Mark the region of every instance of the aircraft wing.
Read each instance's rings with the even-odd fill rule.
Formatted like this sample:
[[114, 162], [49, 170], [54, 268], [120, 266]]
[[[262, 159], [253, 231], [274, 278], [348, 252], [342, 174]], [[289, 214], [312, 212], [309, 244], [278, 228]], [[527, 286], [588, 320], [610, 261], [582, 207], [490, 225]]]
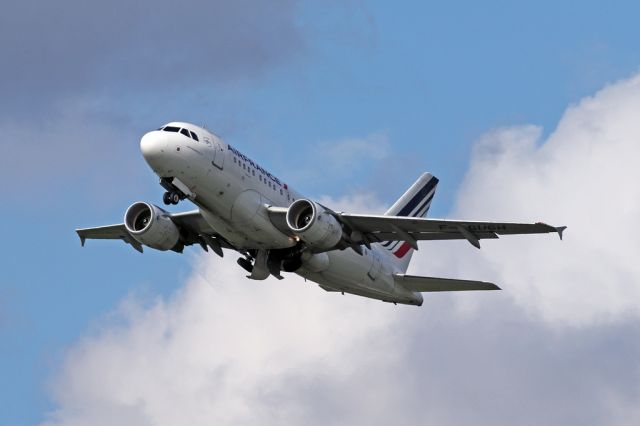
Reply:
[[[207, 246], [211, 247], [219, 254], [223, 252], [214, 245], [226, 248], [236, 249], [219, 236], [215, 231], [204, 219], [198, 210], [194, 210], [186, 212], [170, 214], [170, 218], [178, 228], [180, 232], [180, 241], [185, 245], [190, 245], [198, 243], [207, 251]], [[143, 246], [129, 234], [124, 224], [109, 225], [91, 228], [77, 229], [76, 231], [81, 240], [83, 247], [87, 239], [120, 239], [129, 244], [139, 252], [143, 252]]]
[[[501, 235], [551, 233], [558, 233], [561, 239], [566, 226], [556, 227], [539, 222], [531, 224], [525, 223], [470, 221], [450, 220], [397, 216], [353, 214], [331, 212], [346, 227], [351, 239], [350, 243], [357, 245], [398, 241], [407, 241], [413, 248], [417, 249], [417, 240], [444, 240], [465, 239], [476, 247], [480, 248], [479, 239], [497, 239]], [[287, 227], [285, 218], [288, 208], [278, 207], [269, 207], [268, 212], [272, 223], [284, 233], [291, 234], [291, 230]]]
[[126, 229], [124, 224], [115, 224], [113, 225], [102, 226], [93, 228], [77, 229], [76, 231], [81, 240], [82, 247], [84, 245], [87, 239], [120, 239], [129, 244], [135, 249], [140, 252], [142, 252], [142, 245], [134, 239], [131, 236]]
[[540, 222], [532, 224], [522, 223], [500, 222], [467, 221], [376, 215], [363, 215], [343, 213], [337, 213], [337, 217], [353, 231], [357, 231], [355, 236], [362, 235], [356, 243], [364, 243], [394, 241], [405, 241], [417, 248], [416, 240], [439, 240], [466, 239], [475, 247], [480, 248], [479, 239], [497, 238], [501, 235], [549, 233], [558, 233], [561, 239], [565, 227], [555, 227]]

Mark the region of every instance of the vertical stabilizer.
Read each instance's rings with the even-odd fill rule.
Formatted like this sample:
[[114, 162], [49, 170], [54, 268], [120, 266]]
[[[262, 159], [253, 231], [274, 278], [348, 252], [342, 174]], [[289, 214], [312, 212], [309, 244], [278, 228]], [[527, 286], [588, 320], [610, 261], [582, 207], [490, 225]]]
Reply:
[[[385, 214], [389, 216], [422, 217], [426, 216], [431, 204], [439, 180], [430, 173], [423, 173], [417, 180], [393, 205]], [[402, 241], [394, 241], [381, 244], [382, 248], [388, 250], [394, 260], [396, 261], [402, 272], [406, 272], [414, 250], [411, 247], [409, 243]]]

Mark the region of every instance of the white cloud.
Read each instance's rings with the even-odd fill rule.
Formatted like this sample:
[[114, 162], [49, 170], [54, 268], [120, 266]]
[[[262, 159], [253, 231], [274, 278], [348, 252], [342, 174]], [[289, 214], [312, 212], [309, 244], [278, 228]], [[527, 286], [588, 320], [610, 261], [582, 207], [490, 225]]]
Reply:
[[352, 212], [363, 213], [382, 214], [389, 208], [381, 203], [373, 193], [367, 192], [359, 192], [359, 193], [347, 196], [343, 196], [339, 198], [334, 198], [326, 196], [319, 198], [318, 201], [324, 205], [328, 206], [333, 210], [339, 212]]
[[371, 161], [380, 161], [389, 156], [390, 150], [388, 138], [385, 134], [375, 133], [363, 138], [347, 138], [331, 142], [323, 142], [319, 144], [322, 148], [318, 154], [323, 157], [323, 162], [331, 171], [340, 173], [344, 175], [352, 171], [354, 167], [365, 166]]
[[471, 219], [529, 221], [543, 220], [554, 225], [569, 225], [564, 242], [560, 243], [547, 237], [505, 237], [499, 241], [486, 241], [479, 253], [469, 246], [446, 255], [446, 259], [456, 259], [458, 272], [468, 276], [495, 280], [529, 312], [552, 323], [587, 325], [604, 321], [615, 321], [640, 314], [640, 245], [635, 226], [640, 216], [640, 170], [637, 165], [640, 150], [640, 75], [607, 87], [567, 110], [553, 133], [543, 139], [541, 129], [532, 125], [499, 129], [483, 136], [476, 146], [470, 170], [459, 192], [458, 203], [452, 216]]
[[[309, 407], [286, 402], [298, 398], [297, 392], [312, 391], [316, 383], [326, 384], [326, 377], [332, 378], [329, 385], [350, 387], [353, 377], [359, 382], [368, 372], [380, 370], [397, 355], [396, 351], [380, 356], [395, 339], [389, 332], [394, 325], [393, 315], [379, 315], [380, 309], [389, 312], [394, 306], [324, 292], [311, 283], [290, 276], [284, 281], [252, 282], [243, 278], [243, 271], [231, 262], [211, 262], [209, 258], [198, 266], [198, 271], [182, 291], [169, 301], [157, 300], [144, 302], [133, 298], [122, 303], [118, 317], [125, 320], [123, 324], [106, 328], [80, 342], [70, 353], [55, 389], [55, 398], [62, 408], [49, 419], [52, 424], [153, 424], [246, 424], [261, 419], [258, 423], [298, 424], [308, 416]], [[373, 395], [362, 394], [366, 399], [385, 394], [376, 390]], [[377, 336], [384, 336], [383, 340], [373, 339]]]
[[[375, 166], [385, 161], [389, 158], [391, 151], [389, 140], [387, 135], [383, 133], [373, 133], [363, 137], [356, 137], [333, 140], [326, 140], [310, 145], [297, 168], [290, 170], [290, 175], [299, 184], [305, 182], [307, 187], [313, 187], [321, 183], [324, 188], [332, 184], [344, 187], [353, 188], [354, 180], [369, 176], [375, 171]], [[322, 167], [317, 166], [322, 163]]]
[[[251, 282], [232, 261], [203, 256], [185, 287], [169, 299], [128, 298], [117, 312], [71, 348], [50, 387], [57, 409], [48, 415], [45, 424], [196, 424], [465, 424], [634, 424], [640, 402], [640, 321], [638, 314], [638, 244], [633, 237], [633, 222], [640, 204], [633, 166], [640, 129], [633, 119], [640, 110], [639, 77], [613, 85], [568, 110], [555, 131], [543, 142], [540, 129], [532, 126], [501, 129], [486, 135], [478, 144], [454, 216], [483, 219], [545, 220], [570, 226], [563, 243], [546, 236], [514, 237], [485, 242], [480, 253], [466, 243], [425, 243], [412, 265], [417, 272], [496, 280], [506, 289], [502, 292], [428, 295], [422, 308], [395, 306], [360, 298], [327, 293], [291, 275], [283, 281]], [[337, 209], [381, 210], [382, 206], [369, 196], [325, 202]]]

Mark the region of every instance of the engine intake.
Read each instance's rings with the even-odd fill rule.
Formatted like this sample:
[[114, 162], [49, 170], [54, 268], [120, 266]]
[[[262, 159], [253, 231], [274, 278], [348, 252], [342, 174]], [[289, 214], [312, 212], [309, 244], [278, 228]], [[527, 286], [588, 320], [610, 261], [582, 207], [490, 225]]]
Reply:
[[166, 211], [154, 205], [143, 202], [138, 202], [131, 205], [125, 213], [124, 222], [126, 228], [133, 238], [142, 244], [155, 249], [163, 251], [169, 250], [173, 248], [178, 244], [180, 236], [179, 229], [173, 222]]
[[338, 220], [323, 207], [314, 202], [304, 199], [300, 199], [291, 204], [287, 212], [286, 219], [287, 225], [291, 230], [297, 236], [310, 247], [317, 250], [328, 250], [334, 248], [342, 240], [342, 228]]

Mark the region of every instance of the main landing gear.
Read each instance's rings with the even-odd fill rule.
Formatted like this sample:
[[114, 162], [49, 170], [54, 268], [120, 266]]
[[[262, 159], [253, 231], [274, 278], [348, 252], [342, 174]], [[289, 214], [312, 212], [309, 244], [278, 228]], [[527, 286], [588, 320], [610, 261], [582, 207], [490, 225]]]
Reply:
[[177, 205], [181, 199], [180, 195], [176, 192], [172, 191], [168, 191], [164, 193], [163, 197], [163, 201], [165, 205], [171, 205], [169, 204]]
[[244, 269], [249, 273], [251, 274], [253, 270], [253, 266], [252, 262], [248, 259], [242, 257], [237, 259], [237, 263]]
[[278, 279], [283, 279], [280, 272], [294, 272], [302, 266], [302, 261], [299, 255], [299, 246], [292, 249], [275, 250], [255, 249], [251, 249], [246, 252], [244, 257], [237, 258], [237, 263], [250, 274], [248, 278], [256, 280], [263, 280], [272, 275]]

